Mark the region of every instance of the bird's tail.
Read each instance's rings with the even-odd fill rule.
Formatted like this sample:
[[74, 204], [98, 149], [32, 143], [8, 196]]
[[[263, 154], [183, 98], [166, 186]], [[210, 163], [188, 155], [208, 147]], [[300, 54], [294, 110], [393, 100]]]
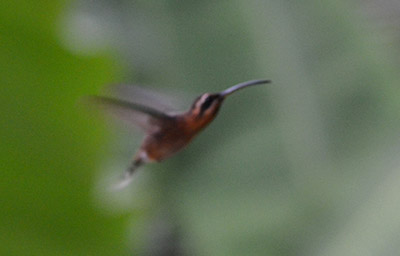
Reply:
[[134, 160], [124, 173], [120, 179], [120, 181], [112, 186], [112, 189], [115, 190], [119, 190], [124, 188], [128, 185], [129, 185], [133, 178], [133, 175], [137, 169], [145, 163], [141, 157], [136, 157]]

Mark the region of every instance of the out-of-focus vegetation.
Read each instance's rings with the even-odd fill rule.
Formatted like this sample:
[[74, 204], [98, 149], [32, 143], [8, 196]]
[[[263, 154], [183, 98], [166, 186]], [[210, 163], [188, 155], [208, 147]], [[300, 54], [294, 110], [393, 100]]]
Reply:
[[[399, 44], [396, 35], [400, 13], [395, 2], [359, 1], [256, 1], [130, 1], [126, 0], [28, 1], [1, 0], [0, 7], [0, 102], [1, 109], [0, 144], [0, 255], [397, 255], [400, 250], [400, 137]], [[104, 122], [89, 118], [93, 114], [78, 106], [77, 102], [82, 95], [95, 94], [108, 83], [127, 82], [194, 96], [207, 91], [218, 91], [236, 83], [257, 78], [271, 79], [273, 84], [243, 91], [227, 100], [215, 122], [184, 151], [164, 163], [145, 166], [128, 189], [118, 192], [107, 191], [111, 178], [124, 170], [140, 141], [140, 133], [128, 137], [105, 127]]]
[[80, 95], [92, 92], [102, 84], [112, 81], [114, 66], [106, 56], [85, 57], [72, 54], [62, 46], [57, 35], [59, 16], [65, 9], [65, 4], [58, 1], [6, 1], [0, 3], [0, 102], [1, 108], [0, 157], [1, 174], [0, 189], [0, 255], [119, 255], [126, 250], [125, 221], [121, 216], [110, 216], [95, 208], [91, 194], [95, 169], [99, 160], [99, 148], [105, 148], [104, 130], [99, 127], [92, 126], [80, 113], [75, 103]]

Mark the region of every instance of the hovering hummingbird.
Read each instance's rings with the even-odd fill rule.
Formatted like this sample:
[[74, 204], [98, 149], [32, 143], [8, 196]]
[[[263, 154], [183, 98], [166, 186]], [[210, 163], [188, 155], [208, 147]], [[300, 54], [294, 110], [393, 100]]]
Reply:
[[270, 80], [252, 80], [246, 82], [240, 83], [218, 93], [205, 93], [196, 98], [190, 109], [185, 112], [177, 114], [166, 112], [146, 104], [136, 102], [101, 96], [90, 96], [90, 101], [105, 107], [125, 119], [140, 127], [145, 133], [145, 137], [139, 149], [135, 155], [132, 162], [125, 172], [120, 182], [114, 188], [122, 188], [129, 184], [135, 171], [139, 167], [146, 163], [153, 162], [159, 162], [171, 156], [183, 148], [203, 129], [215, 118], [222, 104], [227, 97], [240, 89], [255, 85], [270, 83]]

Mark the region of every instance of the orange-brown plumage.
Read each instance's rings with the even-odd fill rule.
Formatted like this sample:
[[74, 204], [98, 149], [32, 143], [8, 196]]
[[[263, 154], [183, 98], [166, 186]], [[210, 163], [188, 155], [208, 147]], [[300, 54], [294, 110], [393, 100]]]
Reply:
[[148, 134], [145, 138], [139, 150], [138, 156], [143, 152], [145, 152], [149, 161], [156, 161], [158, 162], [164, 160], [183, 148], [203, 129], [215, 118], [218, 110], [199, 118], [196, 113], [191, 110], [181, 115], [177, 116], [167, 124], [162, 125], [158, 131], [152, 134]]

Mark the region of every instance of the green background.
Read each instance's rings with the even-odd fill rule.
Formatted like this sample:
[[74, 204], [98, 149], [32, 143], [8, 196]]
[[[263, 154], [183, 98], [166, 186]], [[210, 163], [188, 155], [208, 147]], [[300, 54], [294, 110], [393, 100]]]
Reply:
[[[396, 255], [400, 249], [400, 185], [399, 160], [400, 138], [399, 42], [396, 31], [400, 23], [400, 9], [392, 8], [390, 1], [361, 3], [356, 1], [256, 1], [105, 1], [20, 1], [2, 0], [0, 7], [0, 255]], [[234, 84], [257, 78], [271, 79], [273, 84], [240, 92], [226, 101], [217, 119], [184, 151], [163, 163], [145, 166], [126, 190], [113, 192], [106, 189], [128, 164], [140, 142], [141, 134], [120, 131], [77, 103], [82, 96], [99, 93], [107, 84], [120, 82], [140, 84], [186, 97], [186, 108], [199, 93], [222, 90]]]

